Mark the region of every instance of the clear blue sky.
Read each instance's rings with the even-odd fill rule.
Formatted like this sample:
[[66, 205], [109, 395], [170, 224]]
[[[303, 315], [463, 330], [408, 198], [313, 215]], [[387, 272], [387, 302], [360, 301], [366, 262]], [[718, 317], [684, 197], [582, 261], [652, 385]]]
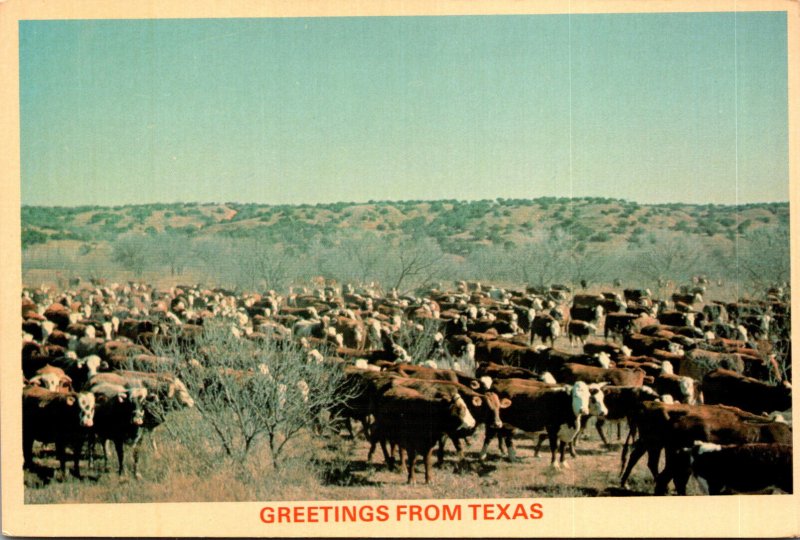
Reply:
[[788, 200], [786, 17], [784, 13], [559, 15], [379, 18], [37, 21], [20, 22], [22, 203], [32, 205], [127, 204], [175, 201], [289, 203], [413, 199], [567, 196], [611, 196], [647, 203], [673, 202], [726, 203]]

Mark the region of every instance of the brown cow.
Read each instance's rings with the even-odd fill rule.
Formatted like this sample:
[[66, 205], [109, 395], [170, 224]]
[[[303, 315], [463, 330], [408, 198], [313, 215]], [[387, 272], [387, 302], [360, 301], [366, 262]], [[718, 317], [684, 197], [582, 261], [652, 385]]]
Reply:
[[[667, 404], [656, 402], [646, 402], [633, 422], [640, 435], [634, 446], [621, 480], [623, 488], [633, 468], [644, 453], [648, 453], [648, 466], [656, 480], [655, 494], [660, 495], [666, 494], [669, 482], [674, 481], [678, 493], [684, 495], [690, 473], [688, 455], [681, 450], [693, 447], [695, 440], [720, 444], [736, 444], [758, 442], [791, 444], [791, 426], [745, 412], [738, 408], [715, 405], [699, 405]], [[662, 448], [666, 453], [666, 465], [664, 471], [658, 472], [658, 464]], [[623, 457], [628, 449], [623, 448]]]
[[760, 492], [774, 486], [787, 493], [793, 493], [792, 444], [752, 443], [740, 445], [721, 445], [697, 441], [692, 451], [690, 462], [691, 471], [707, 494], [714, 495], [727, 492], [742, 493]]
[[80, 477], [79, 462], [81, 458], [83, 445], [93, 424], [95, 401], [94, 395], [88, 392], [78, 393], [65, 393], [51, 392], [39, 387], [28, 387], [23, 390], [22, 399], [22, 430], [24, 465], [30, 469], [33, 465], [33, 442], [55, 443], [62, 476], [66, 475], [66, 446], [72, 446], [74, 455], [74, 476]]
[[414, 389], [400, 386], [392, 388], [380, 395], [374, 410], [375, 421], [371, 436], [380, 443], [387, 463], [392, 467], [394, 461], [387, 451], [386, 442], [396, 444], [407, 453], [408, 483], [414, 482], [414, 467], [415, 459], [418, 454], [423, 455], [425, 471], [425, 482], [429, 484], [431, 477], [431, 461], [433, 448], [443, 435], [457, 432], [463, 429], [471, 429], [475, 427], [475, 422], [462, 396], [456, 392], [451, 399], [439, 398], [429, 398]]
[[730, 405], [757, 414], [788, 410], [792, 406], [791, 387], [788, 383], [776, 385], [771, 385], [729, 370], [718, 369], [704, 376], [702, 386], [705, 404], [721, 404]]
[[573, 363], [566, 363], [556, 376], [557, 381], [568, 383], [573, 383], [580, 381], [587, 383], [597, 383], [606, 382], [616, 386], [643, 386], [645, 374], [644, 370], [637, 368], [633, 369], [621, 368], [603, 368]]

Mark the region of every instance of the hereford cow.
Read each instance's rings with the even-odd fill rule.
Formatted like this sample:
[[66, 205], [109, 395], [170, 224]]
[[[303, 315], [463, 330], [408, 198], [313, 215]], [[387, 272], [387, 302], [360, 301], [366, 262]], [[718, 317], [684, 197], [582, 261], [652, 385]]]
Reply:
[[120, 476], [124, 475], [124, 443], [130, 443], [134, 445], [134, 475], [139, 479], [138, 466], [138, 459], [139, 455], [137, 442], [142, 435], [140, 431], [144, 424], [145, 408], [145, 401], [147, 397], [147, 390], [143, 387], [131, 386], [127, 387], [106, 383], [100, 383], [92, 386], [90, 390], [96, 397], [96, 406], [94, 424], [89, 440], [90, 466], [93, 459], [94, 442], [98, 440], [103, 446], [104, 461], [107, 470], [106, 441], [110, 440], [114, 444], [118, 460], [118, 472]]
[[754, 443], [738, 445], [723, 445], [697, 441], [692, 450], [690, 465], [692, 474], [699, 482], [707, 494], [714, 495], [728, 492], [739, 493], [759, 492], [774, 486], [789, 494], [793, 493], [792, 444]]
[[644, 370], [637, 368], [633, 369], [623, 368], [604, 368], [572, 363], [567, 363], [563, 367], [555, 376], [558, 381], [571, 384], [580, 381], [587, 383], [597, 383], [606, 382], [616, 386], [643, 386], [645, 374]]
[[623, 313], [615, 312], [607, 314], [604, 324], [604, 335], [605, 339], [609, 339], [609, 335], [612, 339], [616, 336], [622, 337], [633, 332], [633, 322], [638, 318], [638, 315], [630, 313]]
[[544, 343], [550, 341], [551, 346], [554, 346], [554, 342], [561, 334], [561, 329], [559, 323], [555, 319], [548, 315], [544, 315], [535, 319], [534, 320], [531, 329], [531, 343], [533, 344], [537, 337]]
[[450, 399], [427, 397], [413, 389], [400, 386], [391, 388], [381, 395], [376, 404], [374, 412], [375, 420], [371, 436], [380, 443], [387, 463], [393, 467], [393, 457], [387, 452], [386, 443], [391, 442], [407, 453], [408, 483], [414, 482], [414, 465], [417, 454], [424, 456], [425, 482], [429, 484], [431, 477], [431, 461], [433, 448], [443, 435], [474, 428], [476, 423], [461, 395], [457, 393]]
[[594, 335], [597, 331], [596, 325], [582, 320], [573, 320], [568, 323], [568, 334], [571, 345], [576, 338], [579, 343], [583, 344], [589, 336]]
[[33, 442], [55, 443], [57, 455], [59, 460], [62, 478], [66, 476], [66, 446], [73, 447], [74, 464], [74, 476], [80, 477], [79, 463], [82, 455], [82, 449], [93, 423], [95, 407], [95, 396], [89, 392], [75, 393], [65, 393], [51, 392], [39, 387], [28, 387], [23, 390], [22, 399], [22, 431], [24, 466], [29, 469], [33, 467]]
[[[501, 411], [501, 418], [505, 426], [502, 431], [487, 428], [485, 439], [480, 454], [481, 459], [485, 459], [490, 442], [495, 435], [506, 443], [509, 461], [516, 461], [516, 456], [512, 440], [513, 427], [528, 433], [546, 431], [550, 444], [552, 467], [559, 468], [559, 463], [567, 468], [564, 452], [567, 444], [571, 443], [579, 428], [581, 415], [604, 415], [608, 413], [603, 401], [602, 389], [591, 388], [582, 381], [567, 387], [553, 387], [532, 381], [518, 382], [511, 378], [495, 385], [498, 395], [511, 399], [511, 405]], [[560, 461], [556, 462], [556, 449], [560, 451]]]

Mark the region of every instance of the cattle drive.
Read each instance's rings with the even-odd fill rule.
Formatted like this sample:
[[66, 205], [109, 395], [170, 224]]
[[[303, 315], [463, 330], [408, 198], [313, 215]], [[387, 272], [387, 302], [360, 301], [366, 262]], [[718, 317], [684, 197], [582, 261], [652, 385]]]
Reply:
[[[46, 285], [22, 290], [22, 423], [25, 478], [51, 469], [61, 483], [114, 475], [146, 480], [139, 459], [157, 460], [156, 435], [173, 429], [177, 418], [206, 416], [210, 407], [264, 407], [260, 413], [286, 419], [300, 406], [311, 411], [315, 419], [304, 428], [309, 437], [323, 437], [351, 461], [367, 452], [366, 471], [393, 471], [395, 482], [436, 484], [451, 462], [460, 473], [491, 477], [498, 462], [520, 470], [532, 459], [531, 448], [549, 441], [551, 483], [572, 469], [592, 468], [595, 455], [610, 456], [621, 465], [608, 475], [609, 486], [624, 491], [634, 473], [646, 476], [648, 492], [687, 494], [687, 482], [694, 477], [697, 493], [718, 494], [792, 490], [790, 307], [787, 289], [769, 293], [769, 300], [717, 298], [685, 286], [659, 292], [616, 285], [592, 292], [565, 286], [505, 288], [484, 283], [459, 282], [402, 293], [321, 280], [322, 285], [291, 288], [287, 293], [226, 290], [191, 284], [160, 288], [142, 283], [75, 282], [61, 290]], [[322, 375], [287, 376], [283, 365], [266, 362], [259, 354], [264, 351], [300, 351], [293, 362], [320, 368]], [[321, 386], [337, 380], [333, 400], [320, 399]], [[214, 332], [225, 336], [224, 348], [204, 338]], [[252, 359], [250, 364], [229, 363], [236, 354]], [[111, 446], [117, 459], [114, 473], [108, 471]], [[586, 440], [596, 441], [594, 454], [586, 454]], [[417, 457], [423, 462], [424, 476], [417, 480]]]

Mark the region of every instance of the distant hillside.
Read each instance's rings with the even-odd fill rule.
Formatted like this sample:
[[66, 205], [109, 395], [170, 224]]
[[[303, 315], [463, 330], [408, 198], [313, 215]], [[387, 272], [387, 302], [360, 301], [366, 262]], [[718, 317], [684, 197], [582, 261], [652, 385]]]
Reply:
[[444, 252], [463, 255], [480, 245], [517, 245], [537, 240], [555, 230], [562, 230], [580, 242], [617, 245], [628, 242], [635, 243], [648, 233], [669, 230], [725, 242], [767, 226], [788, 225], [788, 202], [741, 205], [699, 205], [679, 204], [645, 205], [617, 199], [593, 198], [541, 198], [532, 200], [506, 199], [471, 201], [444, 200], [436, 201], [403, 201], [306, 205], [216, 204], [184, 203], [105, 207], [22, 207], [22, 247], [59, 240], [75, 240], [88, 243], [109, 242], [124, 234], [135, 233], [150, 235], [171, 231], [193, 237], [216, 236], [242, 238], [254, 236], [288, 244], [306, 243], [326, 237], [332, 230], [349, 231], [360, 229], [393, 239], [429, 237], [436, 240]]

